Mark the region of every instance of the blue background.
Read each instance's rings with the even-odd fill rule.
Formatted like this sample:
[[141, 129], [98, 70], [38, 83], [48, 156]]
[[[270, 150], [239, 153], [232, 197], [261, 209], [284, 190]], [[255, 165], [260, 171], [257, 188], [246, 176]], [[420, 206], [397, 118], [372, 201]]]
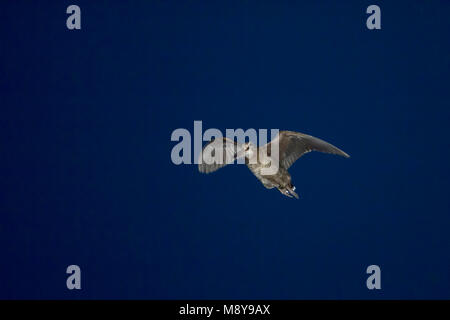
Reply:
[[[0, 14], [0, 298], [59, 299], [361, 299], [450, 298], [449, 102], [450, 32], [449, 1], [375, 1], [381, 8], [382, 30], [366, 29], [366, 9], [373, 1], [320, 1], [1, 1]], [[203, 120], [203, 128], [277, 128], [304, 132], [327, 140], [353, 156], [349, 159], [314, 152], [300, 159], [290, 170], [301, 199], [284, 198], [277, 190], [266, 190], [245, 166], [230, 166], [210, 175], [201, 175], [193, 164], [176, 166], [171, 162], [171, 132], [178, 127], [193, 130], [193, 120]], [[66, 28], [66, 6], [75, 3], [81, 7], [82, 30], [71, 31]], [[73, 263], [82, 269], [82, 291], [66, 289], [66, 268]], [[382, 291], [366, 289], [366, 268], [373, 263], [381, 267]]]

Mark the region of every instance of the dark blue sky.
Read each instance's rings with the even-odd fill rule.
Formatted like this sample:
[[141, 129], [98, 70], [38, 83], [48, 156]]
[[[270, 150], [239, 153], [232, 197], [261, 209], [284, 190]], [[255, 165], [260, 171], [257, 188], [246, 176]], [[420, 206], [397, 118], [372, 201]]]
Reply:
[[[125, 299], [242, 299], [337, 299], [450, 298], [450, 168], [449, 132], [450, 2], [446, 1], [85, 1], [8, 1], [0, 5], [0, 298]], [[266, 190], [245, 166], [230, 166], [210, 175], [201, 175], [193, 165], [174, 166], [170, 160], [172, 130], [180, 127], [192, 130], [194, 120], [202, 120], [204, 128], [276, 128], [305, 132], [327, 140], [353, 156], [349, 159], [316, 153], [301, 158], [290, 170], [301, 200], [288, 199], [275, 190]], [[367, 291], [365, 269], [373, 263], [382, 267], [382, 291]], [[82, 291], [66, 290], [66, 266], [77, 263], [82, 269]], [[78, 3], [82, 13], [82, 30], [70, 31], [66, 28], [66, 7]], [[382, 30], [370, 31], [366, 28], [366, 7], [378, 3], [382, 13]]]

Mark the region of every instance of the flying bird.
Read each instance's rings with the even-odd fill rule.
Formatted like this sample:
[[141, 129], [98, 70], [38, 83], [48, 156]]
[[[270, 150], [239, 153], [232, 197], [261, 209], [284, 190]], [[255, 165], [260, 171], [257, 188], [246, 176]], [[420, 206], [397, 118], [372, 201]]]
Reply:
[[[234, 162], [234, 160], [244, 158], [245, 163], [252, 172], [261, 182], [268, 189], [277, 188], [284, 196], [299, 198], [291, 181], [291, 176], [288, 171], [295, 161], [305, 154], [312, 151], [316, 151], [338, 155], [349, 158], [348, 154], [336, 147], [318, 138], [298, 132], [288, 131], [280, 131], [278, 135], [270, 142], [258, 148], [250, 142], [244, 143], [240, 143], [224, 137], [210, 141], [201, 151], [198, 168], [201, 173], [211, 173], [225, 166]], [[273, 164], [277, 164], [278, 171], [267, 173]], [[216, 160], [221, 157], [221, 161]], [[278, 156], [276, 151], [278, 148]]]

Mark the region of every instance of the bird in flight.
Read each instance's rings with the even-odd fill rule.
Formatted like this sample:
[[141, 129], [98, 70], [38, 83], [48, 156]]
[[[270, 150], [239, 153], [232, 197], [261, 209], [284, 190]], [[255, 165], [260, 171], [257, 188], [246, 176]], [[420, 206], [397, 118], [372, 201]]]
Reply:
[[[288, 171], [292, 164], [303, 155], [312, 151], [316, 151], [338, 155], [349, 158], [348, 154], [336, 147], [318, 138], [298, 132], [288, 131], [280, 131], [278, 135], [270, 142], [258, 148], [250, 142], [244, 143], [240, 143], [224, 137], [210, 141], [203, 149], [201, 153], [198, 168], [201, 173], [211, 173], [225, 166], [234, 162], [234, 160], [244, 158], [245, 163], [252, 172], [261, 182], [268, 189], [277, 188], [284, 196], [299, 198], [291, 181], [291, 176]], [[275, 172], [268, 170], [274, 163], [278, 169]]]

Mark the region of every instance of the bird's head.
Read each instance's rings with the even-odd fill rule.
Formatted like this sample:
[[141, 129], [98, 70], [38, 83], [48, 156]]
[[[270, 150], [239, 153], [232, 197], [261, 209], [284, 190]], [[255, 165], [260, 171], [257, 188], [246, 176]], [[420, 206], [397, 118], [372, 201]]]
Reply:
[[247, 157], [251, 157], [255, 149], [254, 145], [250, 142], [246, 142], [248, 143], [245, 143], [244, 148], [245, 153]]

